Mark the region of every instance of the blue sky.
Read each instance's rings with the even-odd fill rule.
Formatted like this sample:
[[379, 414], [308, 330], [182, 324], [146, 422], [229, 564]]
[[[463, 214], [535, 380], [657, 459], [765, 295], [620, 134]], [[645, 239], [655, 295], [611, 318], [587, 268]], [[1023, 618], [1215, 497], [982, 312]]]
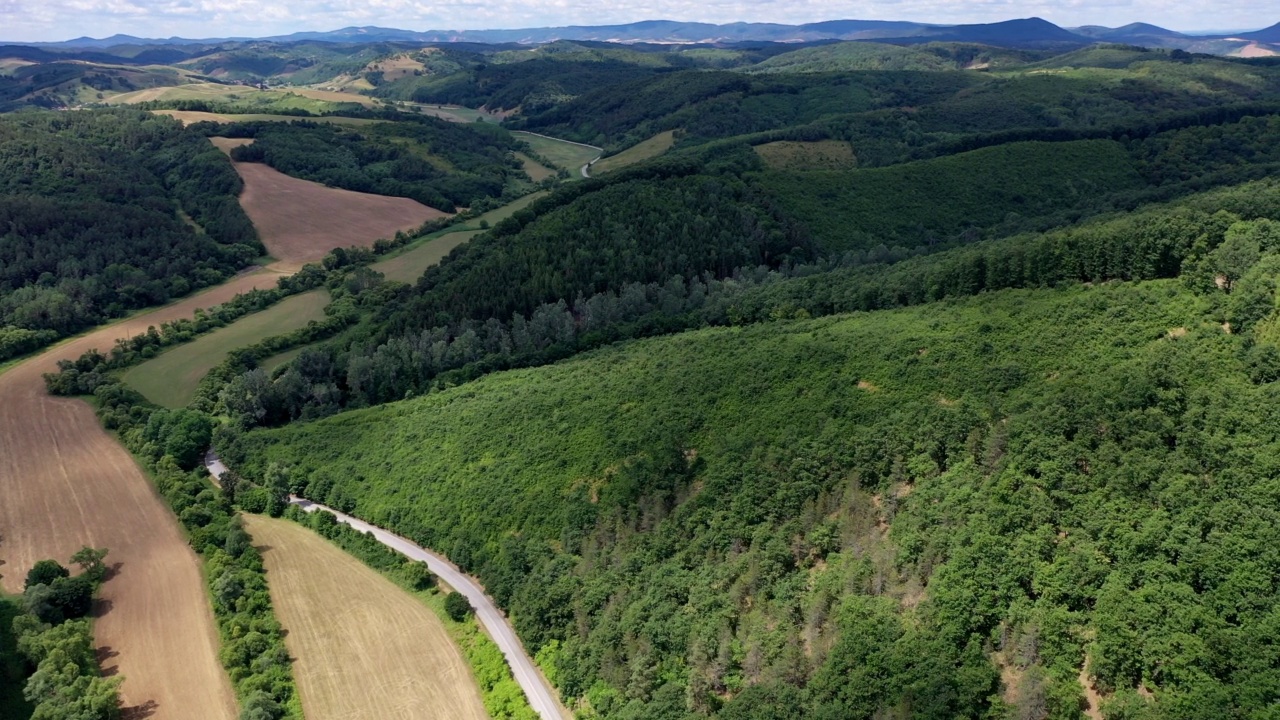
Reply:
[[84, 35], [99, 37], [120, 33], [149, 37], [266, 36], [302, 30], [330, 30], [353, 25], [375, 25], [419, 30], [501, 28], [576, 24], [612, 24], [648, 19], [695, 20], [713, 22], [752, 21], [795, 23], [844, 18], [908, 20], [943, 23], [988, 22], [1036, 15], [1065, 26], [1092, 24], [1116, 26], [1139, 20], [1179, 30], [1257, 29], [1280, 21], [1280, 7], [1272, 0], [1218, 0], [1198, 3], [1163, 0], [1035, 0], [1028, 2], [1008, 0], [708, 0], [699, 3], [685, 0], [299, 0], [0, 0], [0, 40], [42, 41], [67, 39]]

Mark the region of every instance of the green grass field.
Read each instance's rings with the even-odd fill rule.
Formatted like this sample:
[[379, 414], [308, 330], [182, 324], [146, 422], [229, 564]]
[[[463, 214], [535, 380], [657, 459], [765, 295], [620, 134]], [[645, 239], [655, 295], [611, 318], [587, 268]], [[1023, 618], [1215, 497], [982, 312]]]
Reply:
[[264, 311], [250, 315], [226, 327], [165, 352], [125, 373], [123, 380], [156, 404], [170, 408], [184, 407], [192, 400], [198, 384], [208, 371], [220, 363], [231, 350], [306, 326], [309, 321], [324, 319], [323, 310], [329, 303], [328, 291], [317, 290], [290, 298]]
[[559, 167], [566, 169], [578, 177], [580, 168], [600, 156], [600, 149], [545, 137], [525, 132], [512, 132], [514, 136], [528, 143], [536, 153]]
[[268, 358], [260, 362], [259, 366], [268, 373], [272, 372], [277, 368], [286, 364], [299, 356], [302, 352], [308, 348], [313, 347], [315, 343], [301, 346]]
[[451, 232], [430, 240], [392, 258], [373, 264], [372, 269], [383, 273], [388, 280], [413, 283], [431, 266], [436, 264], [454, 249], [484, 231], [481, 230], [464, 230]]
[[152, 88], [125, 93], [106, 98], [105, 102], [114, 105], [121, 105], [152, 101], [200, 100], [261, 109], [265, 112], [288, 109], [301, 110], [317, 113], [336, 111], [349, 104], [369, 105], [372, 101], [369, 97], [345, 93], [329, 92], [300, 88], [263, 91], [244, 86], [206, 83], [195, 83], [175, 86]]
[[642, 142], [616, 155], [602, 159], [593, 165], [590, 171], [592, 175], [600, 175], [646, 160], [660, 156], [675, 144], [674, 131], [667, 131]]
[[481, 223], [486, 221], [492, 225], [511, 216], [518, 211], [527, 207], [549, 194], [545, 191], [539, 191], [522, 197], [508, 204], [484, 214], [474, 220], [467, 222], [463, 227], [474, 229], [478, 229]]

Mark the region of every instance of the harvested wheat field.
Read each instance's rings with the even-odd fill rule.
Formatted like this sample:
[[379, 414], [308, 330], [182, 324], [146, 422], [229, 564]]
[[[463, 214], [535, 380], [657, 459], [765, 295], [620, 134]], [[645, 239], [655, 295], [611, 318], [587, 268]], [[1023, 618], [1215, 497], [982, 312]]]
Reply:
[[471, 671], [435, 614], [408, 593], [313, 532], [294, 523], [257, 516], [246, 516], [246, 527], [264, 554], [273, 605], [287, 633], [286, 646], [296, 659], [293, 669], [307, 720], [466, 719], [488, 718]]
[[213, 145], [229, 156], [231, 152], [235, 148], [253, 144], [254, 139], [250, 138], [239, 138], [211, 137], [210, 140]]
[[416, 229], [429, 220], [444, 217], [448, 214], [409, 199], [368, 194], [327, 187], [321, 184], [291, 177], [261, 163], [235, 163], [236, 168], [244, 181], [245, 188], [240, 197], [241, 205], [252, 220], [271, 256], [280, 261], [281, 269], [298, 269], [304, 264], [321, 258], [334, 248], [355, 246], [370, 247], [377, 239], [392, 237], [398, 231]]
[[115, 339], [145, 332], [147, 327], [191, 315], [196, 307], [212, 307], [250, 289], [274, 286], [280, 274], [262, 271], [239, 277], [212, 290], [85, 335], [20, 364], [0, 376], [0, 548], [5, 591], [19, 592], [26, 573], [35, 561], [49, 557], [64, 562], [83, 545], [109, 548], [108, 564], [118, 569], [103, 587], [94, 628], [105, 672], [126, 678], [121, 692], [128, 716], [158, 720], [235, 720], [236, 710], [232, 689], [218, 659], [218, 640], [197, 557], [188, 546], [173, 515], [128, 452], [103, 430], [89, 405], [79, 400], [47, 396], [41, 374], [56, 371], [56, 360], [75, 358], [91, 348], [109, 349]]

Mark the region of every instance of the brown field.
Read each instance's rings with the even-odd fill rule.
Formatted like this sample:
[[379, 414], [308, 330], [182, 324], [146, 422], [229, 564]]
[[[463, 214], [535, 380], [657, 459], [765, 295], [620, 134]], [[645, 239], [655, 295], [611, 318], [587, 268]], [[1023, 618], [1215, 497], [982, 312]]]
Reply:
[[252, 144], [255, 140], [252, 138], [239, 138], [211, 137], [210, 140], [213, 145], [226, 154], [230, 156], [232, 149]]
[[522, 153], [515, 153], [515, 156], [521, 161], [524, 170], [534, 182], [539, 182], [547, 178], [555, 175], [557, 171], [543, 165], [532, 158]]
[[849, 143], [836, 140], [825, 140], [812, 142], [780, 141], [757, 146], [753, 149], [771, 169], [800, 171], [809, 170], [828, 170], [851, 169], [857, 167], [857, 160]]
[[38, 559], [54, 558], [64, 562], [84, 544], [110, 548], [109, 562], [118, 570], [103, 586], [94, 629], [105, 672], [126, 678], [121, 694], [130, 716], [157, 720], [234, 720], [237, 713], [232, 689], [218, 659], [219, 644], [197, 557], [187, 544], [174, 517], [128, 452], [101, 428], [91, 407], [83, 401], [47, 396], [41, 375], [56, 370], [56, 360], [75, 358], [91, 348], [109, 348], [115, 339], [145, 332], [147, 327], [191, 315], [196, 307], [210, 308], [254, 287], [273, 287], [280, 274], [261, 270], [182, 301], [87, 334], [21, 364], [0, 376], [0, 463], [0, 560], [3, 564], [3, 589], [18, 592], [27, 571]]
[[468, 719], [482, 720], [488, 717], [471, 671], [437, 616], [413, 596], [314, 533], [292, 522], [246, 515], [246, 527], [263, 553], [273, 602], [279, 619], [288, 632], [285, 643], [295, 659], [293, 670], [307, 720]]
[[[255, 225], [271, 256], [280, 261], [280, 270], [295, 270], [303, 264], [320, 259], [334, 248], [355, 246], [370, 247], [377, 239], [392, 237], [397, 231], [416, 229], [428, 220], [448, 216], [446, 213], [405, 198], [396, 198], [337, 189], [286, 175], [264, 164], [254, 163], [236, 163], [236, 168], [246, 185], [239, 201]], [[224, 142], [218, 145], [225, 150], [230, 143]]]
[[406, 54], [401, 54], [386, 60], [370, 64], [366, 69], [373, 71], [379, 71], [384, 73], [384, 81], [389, 82], [413, 75], [415, 71], [421, 71], [426, 68], [421, 62]]
[[1256, 42], [1253, 42], [1237, 51], [1234, 55], [1238, 57], [1247, 58], [1272, 57], [1278, 54], [1276, 50], [1271, 47], [1263, 46]]

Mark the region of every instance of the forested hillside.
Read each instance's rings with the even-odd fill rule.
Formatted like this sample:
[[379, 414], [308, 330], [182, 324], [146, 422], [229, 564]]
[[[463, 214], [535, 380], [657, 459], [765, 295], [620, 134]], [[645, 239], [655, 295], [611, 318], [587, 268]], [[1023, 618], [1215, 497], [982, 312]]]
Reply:
[[1081, 690], [1076, 678], [1085, 657], [1110, 702], [1141, 714], [1149, 693], [1167, 710], [1261, 711], [1274, 688], [1275, 566], [1267, 555], [1277, 539], [1265, 469], [1273, 432], [1274, 350], [1222, 332], [1212, 301], [1171, 282], [1045, 292], [1013, 292], [883, 315], [767, 324], [625, 345], [548, 369], [504, 374], [438, 395], [243, 439], [232, 456], [257, 473], [271, 460], [292, 467], [295, 488], [445, 551], [484, 580], [567, 697], [583, 697], [604, 717], [865, 717], [893, 709], [917, 717], [984, 717], [1001, 707], [999, 664], [1005, 668], [1009, 710], [1075, 718]]
[[452, 213], [458, 205], [469, 206], [482, 199], [500, 197], [513, 179], [524, 176], [512, 154], [517, 141], [504, 129], [486, 124], [462, 126], [427, 117], [419, 118], [404, 117], [398, 122], [381, 123], [356, 129], [346, 129], [325, 123], [301, 120], [286, 124], [269, 122], [202, 125], [195, 130], [209, 134], [240, 138], [255, 138], [255, 143], [234, 149], [232, 157], [240, 162], [263, 162], [287, 174], [350, 190], [411, 198], [437, 209]]
[[60, 115], [33, 114], [0, 116], [0, 361], [35, 348], [54, 339], [140, 307], [158, 304], [225, 279], [264, 252], [255, 231], [236, 200], [242, 184], [227, 159], [202, 136], [184, 131], [177, 121], [136, 111], [98, 111]]
[[[798, 139], [840, 138], [859, 145], [859, 155], [880, 165], [900, 161], [902, 148], [911, 149], [963, 135], [1018, 128], [1097, 128], [1148, 121], [1152, 115], [1271, 98], [1280, 90], [1277, 68], [1203, 57], [1178, 61], [1168, 53], [1131, 48], [1102, 56], [1093, 49], [1002, 72], [882, 70], [751, 75], [730, 72], [682, 71], [635, 79], [621, 77], [548, 108], [525, 109], [515, 121], [516, 126], [608, 147], [631, 145], [664, 130], [680, 129], [685, 144], [787, 128]], [[866, 143], [874, 144], [875, 153], [867, 153]], [[804, 52], [834, 52], [823, 47]]]
[[1135, 140], [1074, 140], [1066, 133], [1059, 142], [1011, 142], [968, 152], [882, 168], [829, 171], [769, 171], [756, 176], [765, 193], [775, 198], [788, 216], [802, 222], [827, 251], [868, 250], [879, 244], [909, 248], [1059, 226], [1108, 209], [1131, 209], [1148, 200], [1169, 198], [1204, 188], [1268, 176], [1280, 167], [1280, 115], [1271, 115], [1171, 130]]
[[[1263, 649], [1274, 631], [1276, 569], [1265, 558], [1277, 526], [1265, 509], [1270, 387], [1280, 375], [1274, 276], [1280, 243], [1280, 195], [1268, 181], [1208, 193], [1042, 235], [1024, 235], [902, 261], [870, 253], [845, 255], [845, 267], [785, 265], [774, 271], [634, 285], [500, 320], [508, 308], [483, 307], [490, 320], [429, 329], [385, 344], [371, 357], [310, 351], [265, 385], [250, 372], [223, 399], [233, 416], [254, 423], [254, 409], [231, 405], [248, 388], [275, 388], [276, 420], [333, 412], [306, 402], [345, 387], [356, 404], [430, 391], [429, 396], [276, 430], [223, 435], [222, 450], [252, 478], [273, 462], [290, 469], [294, 488], [444, 551], [487, 583], [557, 686], [591, 718], [849, 718], [896, 712], [918, 717], [1079, 717], [1084, 664], [1109, 717], [1179, 717], [1194, 709], [1246, 714], [1265, 707], [1276, 664]], [[608, 341], [706, 325], [745, 325], [611, 346], [560, 364], [470, 380], [495, 369], [546, 362]], [[454, 299], [446, 264], [418, 290]], [[881, 312], [801, 320], [861, 309]]]

